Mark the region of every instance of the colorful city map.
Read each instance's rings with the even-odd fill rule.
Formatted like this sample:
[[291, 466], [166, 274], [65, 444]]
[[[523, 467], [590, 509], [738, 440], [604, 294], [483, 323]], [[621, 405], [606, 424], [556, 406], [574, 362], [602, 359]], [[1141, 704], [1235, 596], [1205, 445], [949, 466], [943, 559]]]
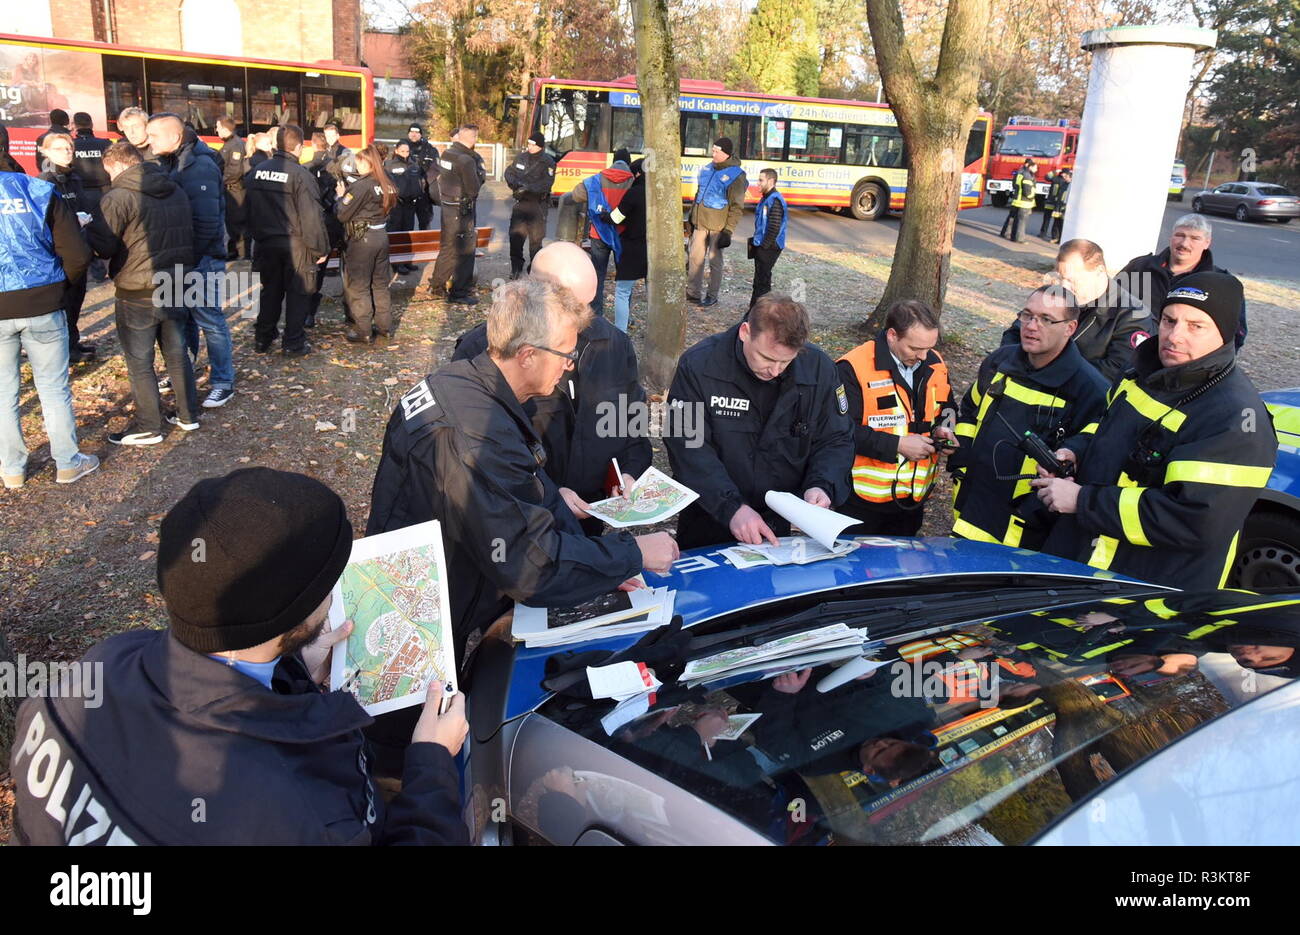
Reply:
[[429, 681], [437, 679], [454, 686], [455, 670], [439, 523], [431, 522], [354, 542], [352, 555], [335, 590], [331, 619], [337, 625], [350, 618], [355, 626], [345, 643], [335, 649], [331, 684], [351, 691], [368, 714], [378, 714], [423, 702]]

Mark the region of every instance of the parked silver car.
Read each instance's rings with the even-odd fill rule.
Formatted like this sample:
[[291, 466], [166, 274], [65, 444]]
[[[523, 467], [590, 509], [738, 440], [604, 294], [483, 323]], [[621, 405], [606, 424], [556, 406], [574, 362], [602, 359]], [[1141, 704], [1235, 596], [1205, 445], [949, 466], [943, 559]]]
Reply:
[[1192, 207], [1195, 212], [1216, 213], [1231, 215], [1240, 221], [1259, 219], [1273, 219], [1286, 224], [1293, 218], [1300, 217], [1300, 198], [1283, 186], [1266, 182], [1233, 182], [1220, 185], [1212, 190], [1203, 190], [1193, 198]]

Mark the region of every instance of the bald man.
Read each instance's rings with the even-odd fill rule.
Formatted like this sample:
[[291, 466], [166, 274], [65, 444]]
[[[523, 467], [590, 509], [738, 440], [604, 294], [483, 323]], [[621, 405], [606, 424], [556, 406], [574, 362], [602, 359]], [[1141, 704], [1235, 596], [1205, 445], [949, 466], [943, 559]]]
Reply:
[[[545, 469], [575, 512], [611, 494], [605, 488], [606, 472], [612, 458], [617, 460], [627, 486], [652, 463], [652, 450], [648, 432], [650, 423], [645, 391], [639, 383], [638, 361], [631, 340], [605, 318], [595, 317], [578, 336], [576, 368], [566, 373], [553, 393], [525, 402], [524, 407], [543, 443], [547, 458]], [[540, 250], [533, 258], [530, 277], [568, 289], [579, 302], [589, 303], [596, 293], [596, 274], [587, 253], [571, 242], [555, 242]], [[473, 359], [487, 350], [486, 323], [477, 326], [458, 338], [452, 360]], [[582, 520], [584, 531], [598, 535], [603, 524], [591, 518]]]

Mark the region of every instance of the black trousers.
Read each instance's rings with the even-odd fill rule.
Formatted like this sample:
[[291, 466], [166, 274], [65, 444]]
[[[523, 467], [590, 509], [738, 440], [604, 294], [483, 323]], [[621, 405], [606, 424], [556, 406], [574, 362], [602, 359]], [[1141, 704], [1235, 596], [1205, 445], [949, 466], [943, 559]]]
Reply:
[[1051, 226], [1050, 240], [1055, 243], [1060, 243], [1063, 229], [1063, 214], [1053, 218]]
[[1011, 207], [1001, 229], [1001, 236], [1016, 242], [1025, 242], [1029, 222], [1032, 212], [1032, 208]]
[[858, 519], [859, 523], [846, 529], [845, 535], [872, 535], [910, 537], [918, 534], [924, 518], [924, 503], [917, 505], [912, 501], [879, 504], [865, 500], [854, 493], [835, 511]]
[[369, 229], [362, 239], [349, 242], [343, 261], [343, 291], [354, 330], [363, 337], [368, 337], [374, 327], [382, 334], [391, 334], [392, 327], [389, 285], [391, 278], [387, 232], [382, 229]]
[[416, 201], [399, 199], [389, 214], [387, 222], [387, 230], [397, 232], [407, 232], [415, 229], [417, 209]]
[[[225, 189], [226, 227], [229, 244], [228, 249], [230, 253], [240, 253], [240, 242], [244, 237], [246, 222], [245, 205], [245, 191], [241, 189]], [[242, 252], [246, 258], [249, 252], [246, 243]]]
[[432, 287], [437, 290], [447, 286], [448, 296], [454, 298], [471, 297], [474, 283], [475, 240], [476, 236], [474, 211], [471, 206], [468, 214], [462, 214], [458, 206], [444, 206], [442, 212], [442, 223], [439, 254], [436, 262], [432, 279]]
[[157, 379], [154, 368], [155, 345], [161, 348], [167, 372], [172, 384], [177, 415], [182, 422], [195, 422], [197, 417], [195, 380], [191, 362], [184, 341], [185, 319], [171, 316], [175, 310], [155, 307], [151, 297], [136, 299], [117, 297], [115, 307], [116, 331], [127, 367], [136, 409], [136, 431], [162, 434], [165, 428]]
[[422, 194], [415, 201], [413, 206], [414, 210], [415, 226], [406, 229], [414, 229], [425, 230], [432, 229], [431, 225], [433, 210], [433, 203], [427, 194]]
[[1038, 236], [1042, 238], [1047, 238], [1050, 232], [1052, 221], [1052, 208], [1048, 205], [1043, 212], [1040, 228]]
[[301, 349], [306, 341], [303, 322], [313, 306], [313, 292], [307, 290], [314, 287], [317, 279], [315, 271], [306, 289], [294, 267], [292, 252], [287, 246], [257, 244], [255, 248], [253, 267], [260, 277], [261, 291], [259, 311], [255, 324], [255, 335], [258, 343], [268, 345], [276, 339], [282, 310], [284, 316], [283, 349], [295, 351]]
[[80, 338], [80, 334], [78, 324], [87, 289], [87, 273], [83, 272], [81, 276], [75, 281], [68, 281], [65, 286], [63, 298], [65, 315], [69, 337], [69, 353], [76, 353]]
[[512, 279], [525, 271], [524, 252], [524, 244], [526, 238], [529, 246], [528, 259], [528, 269], [531, 269], [531, 260], [542, 247], [545, 235], [547, 210], [549, 206], [549, 198], [543, 199], [528, 198], [516, 200], [511, 215], [509, 229], [509, 241]]
[[781, 248], [770, 248], [754, 247], [752, 253], [755, 267], [750, 305], [751, 309], [758, 298], [772, 291], [772, 270], [782, 251]]

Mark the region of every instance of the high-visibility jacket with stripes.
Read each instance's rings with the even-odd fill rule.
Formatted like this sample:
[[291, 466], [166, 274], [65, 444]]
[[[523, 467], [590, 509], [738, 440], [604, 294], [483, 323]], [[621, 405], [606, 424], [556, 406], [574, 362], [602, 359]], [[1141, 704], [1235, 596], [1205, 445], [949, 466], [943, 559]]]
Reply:
[[1013, 174], [1012, 183], [1012, 193], [1011, 208], [1034, 208], [1036, 197], [1035, 185], [1036, 181], [1035, 174], [1027, 169], [1022, 167]]
[[1160, 366], [1156, 339], [1139, 345], [1134, 366], [1110, 391], [1107, 409], [1094, 436], [1066, 443], [1078, 454], [1080, 491], [1075, 514], [1061, 518], [1044, 550], [1147, 581], [1190, 589], [1223, 587], [1235, 554], [1239, 531], [1272, 470], [1278, 445], [1270, 415], [1252, 382], [1235, 362], [1235, 348], [1229, 344], [1198, 360], [1171, 369]]
[[1055, 451], [1067, 440], [1092, 431], [1105, 406], [1106, 382], [1071, 341], [1052, 362], [1035, 370], [1019, 345], [1001, 347], [984, 359], [976, 380], [962, 400], [956, 431], [961, 447], [948, 457], [949, 469], [954, 471], [954, 536], [1030, 549], [1040, 549], [1055, 517], [1042, 504], [1030, 484], [1030, 477], [1003, 480], [998, 476], [1036, 475], [1038, 465], [1017, 446], [1022, 434], [1028, 430], [1040, 436]]
[[849, 351], [836, 363], [847, 397], [848, 416], [854, 427], [855, 457], [851, 473], [854, 494], [866, 502], [882, 504], [896, 500], [923, 501], [931, 492], [937, 471], [938, 455], [912, 462], [898, 452], [898, 441], [908, 434], [929, 434], [934, 425], [953, 409], [947, 365], [933, 349], [914, 371], [911, 388], [899, 374], [883, 330], [876, 338]]

